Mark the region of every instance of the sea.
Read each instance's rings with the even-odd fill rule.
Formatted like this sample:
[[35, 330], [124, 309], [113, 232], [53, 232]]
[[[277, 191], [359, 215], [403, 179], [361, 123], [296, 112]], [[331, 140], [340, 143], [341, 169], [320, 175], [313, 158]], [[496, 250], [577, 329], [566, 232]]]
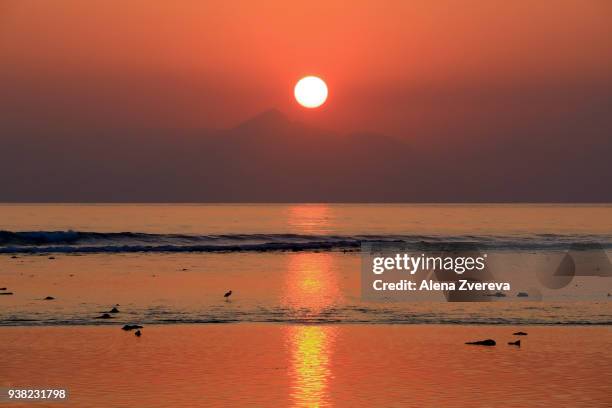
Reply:
[[[41, 326], [66, 325], [264, 323], [343, 324], [447, 324], [612, 325], [612, 278], [604, 273], [576, 276], [571, 282], [572, 291], [548, 292], [538, 285], [537, 278], [547, 263], [561, 261], [568, 251], [598, 255], [597, 270], [608, 268], [612, 247], [612, 204], [289, 204], [0, 204], [0, 289], [0, 326]], [[530, 277], [532, 283], [490, 302], [411, 301], [410, 297], [396, 303], [363, 299], [361, 274], [364, 245], [381, 242], [398, 244], [418, 252], [423, 245], [468, 243], [498, 259], [495, 268], [500, 275]], [[518, 291], [530, 292], [532, 297], [516, 298]], [[114, 307], [121, 312], [102, 317]]]

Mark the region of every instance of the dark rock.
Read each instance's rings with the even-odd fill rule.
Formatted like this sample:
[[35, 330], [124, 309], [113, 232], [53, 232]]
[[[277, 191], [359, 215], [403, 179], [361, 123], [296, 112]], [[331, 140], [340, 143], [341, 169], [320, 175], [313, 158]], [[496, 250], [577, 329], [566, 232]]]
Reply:
[[0, 292], [0, 295], [13, 295], [13, 292]]
[[520, 347], [521, 345], [521, 340], [519, 340], [512, 342], [508, 342], [508, 345], [512, 345]]
[[529, 296], [528, 293], [524, 292], [519, 292], [517, 295], [517, 297], [527, 297]]
[[513, 333], [513, 335], [520, 336], [524, 336], [529, 335], [525, 332], [520, 331], [518, 332]]
[[56, 258], [53, 256], [49, 256], [48, 258], [49, 260], [53, 260]]
[[130, 331], [136, 329], [140, 329], [144, 327], [140, 325], [133, 325], [127, 324], [122, 327], [122, 330], [126, 331]]
[[140, 330], [138, 330], [135, 332], [135, 336], [140, 337], [142, 334]]
[[0, 287], [0, 291], [4, 291], [8, 289], [6, 287], [2, 287], [1, 289]]
[[97, 317], [97, 319], [111, 319], [112, 317], [111, 315], [107, 313], [103, 313], [102, 315]]
[[494, 346], [496, 345], [496, 342], [493, 340], [491, 339], [488, 339], [484, 340], [471, 342], [467, 342], [464, 344], [473, 345]]
[[15, 259], [19, 258], [15, 255], [11, 256], [11, 259]]
[[43, 299], [45, 300], [54, 300], [55, 298], [51, 296], [48, 296]]
[[107, 313], [119, 313], [120, 311], [115, 307], [114, 307]]

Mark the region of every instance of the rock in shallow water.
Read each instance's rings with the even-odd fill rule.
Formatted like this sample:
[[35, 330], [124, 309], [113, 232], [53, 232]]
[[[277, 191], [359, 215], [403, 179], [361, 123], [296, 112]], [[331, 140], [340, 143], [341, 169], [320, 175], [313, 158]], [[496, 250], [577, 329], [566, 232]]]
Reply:
[[487, 340], [483, 340], [471, 342], [467, 342], [464, 344], [473, 345], [494, 346], [496, 345], [496, 342], [494, 340], [490, 339], [485, 339]]
[[127, 324], [122, 327], [122, 330], [126, 331], [130, 331], [136, 329], [140, 329], [144, 327], [140, 325], [133, 325]]

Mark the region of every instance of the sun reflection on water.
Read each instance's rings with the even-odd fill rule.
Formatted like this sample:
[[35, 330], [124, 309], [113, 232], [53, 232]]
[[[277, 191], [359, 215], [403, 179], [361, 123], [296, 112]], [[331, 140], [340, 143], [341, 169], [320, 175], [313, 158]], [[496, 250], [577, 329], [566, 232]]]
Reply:
[[[295, 407], [317, 407], [329, 405], [328, 384], [331, 377], [331, 353], [337, 329], [330, 326], [288, 326], [286, 329], [288, 345], [291, 357], [291, 397]], [[297, 319], [314, 320], [322, 313], [341, 301], [342, 295], [332, 254], [304, 252], [288, 256], [287, 270], [283, 297], [281, 303], [292, 310]], [[327, 205], [298, 205], [289, 209], [289, 224], [302, 233], [307, 234], [323, 234], [328, 232], [330, 211]]]
[[328, 405], [329, 401], [328, 389], [331, 376], [331, 355], [337, 329], [331, 326], [287, 326], [288, 344], [290, 348], [291, 360], [291, 366], [290, 373], [292, 382], [291, 389], [291, 396], [294, 406], [301, 407], [318, 407]]
[[328, 205], [322, 204], [304, 204], [292, 206], [288, 210], [288, 225], [294, 230], [299, 233], [319, 235], [328, 233], [331, 226], [331, 221], [330, 221], [332, 209]]
[[[281, 304], [290, 309], [297, 319], [305, 319], [312, 321], [321, 313], [342, 301], [342, 293], [338, 279], [338, 272], [334, 266], [334, 258], [331, 253], [304, 252], [288, 255], [287, 271], [285, 275], [285, 284]], [[313, 204], [311, 205], [296, 205], [289, 209], [289, 223], [302, 233], [311, 234], [317, 234], [326, 231], [330, 224], [329, 217], [330, 210], [329, 206], [322, 204]]]
[[333, 255], [329, 253], [298, 253], [289, 256], [285, 278], [284, 294], [281, 303], [285, 306], [293, 310], [297, 318], [301, 317], [311, 319], [342, 301], [343, 295], [339, 285], [337, 272], [333, 264]]

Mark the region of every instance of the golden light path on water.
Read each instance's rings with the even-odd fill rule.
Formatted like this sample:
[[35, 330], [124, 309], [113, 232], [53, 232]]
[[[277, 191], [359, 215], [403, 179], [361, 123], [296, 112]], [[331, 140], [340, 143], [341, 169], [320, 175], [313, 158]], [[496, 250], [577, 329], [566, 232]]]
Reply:
[[322, 235], [329, 232], [330, 228], [335, 227], [330, 223], [332, 210], [329, 205], [323, 204], [304, 204], [290, 207], [287, 212], [287, 224], [292, 227], [295, 231], [304, 234]]
[[343, 304], [343, 294], [340, 288], [334, 265], [334, 256], [329, 253], [297, 253], [289, 256], [287, 260], [287, 271], [285, 275], [284, 292], [281, 302], [283, 306], [289, 309], [294, 313], [296, 318], [314, 318], [337, 304]]
[[[326, 252], [302, 252], [287, 256], [287, 263], [283, 295], [281, 302], [284, 306], [294, 311], [298, 317], [314, 317], [329, 308], [343, 301], [343, 294], [340, 288], [333, 254]], [[289, 223], [300, 229], [304, 234], [320, 234], [329, 227], [329, 209], [327, 205], [300, 205], [289, 208]]]
[[[287, 326], [287, 341], [291, 357], [290, 364], [291, 388], [291, 396], [295, 406], [304, 407], [317, 407], [323, 405], [328, 398], [328, 383], [331, 376], [331, 370], [332, 348], [335, 335], [334, 328], [330, 326]], [[333, 259], [332, 255], [328, 253], [302, 253], [289, 256], [285, 286], [285, 296], [282, 301], [285, 306], [293, 310], [300, 316], [307, 318], [315, 317], [336, 303], [342, 296], [332, 265]]]
[[[294, 406], [303, 407], [319, 407], [329, 402], [329, 382], [332, 375], [332, 350], [335, 337], [335, 328], [330, 326], [288, 326], [286, 330], [290, 356], [291, 396]], [[289, 256], [284, 291], [285, 295], [281, 302], [287, 307], [306, 317], [316, 316], [342, 300], [342, 293], [339, 287], [333, 263], [334, 257], [328, 253], [300, 253]], [[323, 234], [329, 227], [329, 207], [325, 205], [301, 205], [292, 207], [289, 211], [289, 223], [306, 234]]]
[[335, 328], [331, 326], [288, 326], [287, 331], [288, 340], [291, 352], [291, 367], [290, 374], [292, 378], [291, 397], [295, 406], [304, 407], [319, 407], [329, 402], [329, 382], [332, 376], [332, 365], [331, 361], [335, 336]]

